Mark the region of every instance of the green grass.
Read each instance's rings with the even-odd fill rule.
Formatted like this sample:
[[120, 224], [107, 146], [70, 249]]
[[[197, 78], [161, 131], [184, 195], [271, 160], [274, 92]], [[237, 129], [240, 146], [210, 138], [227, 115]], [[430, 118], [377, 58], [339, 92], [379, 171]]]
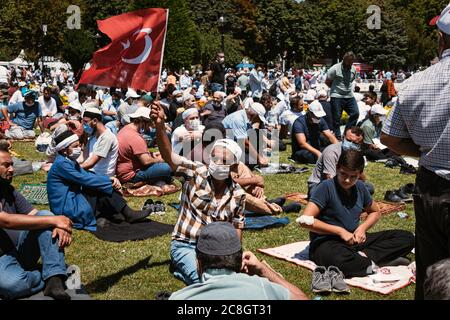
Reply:
[[[156, 293], [161, 290], [174, 291], [183, 288], [184, 284], [173, 277], [169, 272], [169, 258], [170, 235], [163, 236], [148, 240], [135, 242], [112, 243], [99, 240], [86, 231], [74, 231], [74, 243], [66, 250], [66, 263], [79, 266], [81, 270], [82, 282], [91, 296], [96, 299], [112, 300], [117, 299], [154, 299]], [[312, 299], [315, 295], [310, 291], [311, 272], [293, 264], [255, 252], [258, 249], [278, 246], [298, 241], [308, 240], [308, 233], [294, 222], [298, 214], [284, 214], [292, 221], [286, 227], [254, 232], [246, 230], [243, 235], [243, 249], [253, 251], [259, 258], [263, 258], [289, 281], [301, 288]], [[414, 175], [399, 175], [399, 169], [387, 169], [381, 164], [369, 163], [365, 172], [369, 181], [376, 186], [375, 199], [382, 200], [384, 192], [414, 181]], [[297, 175], [274, 175], [265, 177], [266, 193], [269, 198], [280, 196], [288, 192], [307, 192], [307, 181], [309, 173]], [[331, 295], [323, 299], [377, 300], [384, 299], [408, 300], [414, 298], [414, 284], [386, 296], [351, 287], [351, 294], [345, 296]], [[375, 231], [398, 228], [414, 232], [414, 215], [412, 204], [408, 204], [406, 211], [409, 215], [409, 219], [401, 219], [395, 214], [383, 217], [371, 231]], [[23, 158], [34, 160], [43, 160], [45, 156], [35, 151], [33, 143], [23, 143], [15, 142], [13, 150]], [[23, 183], [37, 183], [46, 181], [46, 174], [41, 171], [35, 174], [16, 177], [13, 184], [18, 187]], [[165, 216], [153, 218], [161, 222], [174, 224], [176, 220], [176, 211], [169, 207]], [[141, 208], [146, 198], [127, 198], [130, 206], [134, 208]], [[166, 203], [178, 201], [178, 193], [160, 198]], [[290, 146], [288, 150], [282, 153], [280, 158], [281, 162], [289, 163], [287, 159], [290, 153]], [[46, 206], [38, 206], [40, 210]]]

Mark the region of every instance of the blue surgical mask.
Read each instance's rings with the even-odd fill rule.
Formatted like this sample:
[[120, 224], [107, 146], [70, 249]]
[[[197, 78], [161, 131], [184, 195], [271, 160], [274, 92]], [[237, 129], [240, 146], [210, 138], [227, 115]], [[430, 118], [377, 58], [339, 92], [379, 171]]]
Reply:
[[95, 129], [91, 128], [88, 124], [83, 124], [84, 133], [85, 131], [89, 137], [90, 136], [93, 134], [94, 130]]
[[342, 143], [342, 146], [343, 150], [353, 150], [360, 151], [360, 145], [357, 144], [353, 142], [349, 141], [345, 139], [344, 139]]

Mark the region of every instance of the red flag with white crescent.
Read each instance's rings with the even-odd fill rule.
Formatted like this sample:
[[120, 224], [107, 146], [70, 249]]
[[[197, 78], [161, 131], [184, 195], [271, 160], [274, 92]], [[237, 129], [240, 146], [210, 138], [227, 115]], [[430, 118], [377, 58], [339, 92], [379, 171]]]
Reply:
[[89, 69], [85, 70], [82, 75], [79, 83], [110, 87], [139, 89], [151, 92], [157, 92], [163, 57], [168, 18], [168, 9], [156, 8], [151, 8], [134, 11], [97, 21], [99, 30], [111, 38], [110, 44], [94, 53], [93, 61]]

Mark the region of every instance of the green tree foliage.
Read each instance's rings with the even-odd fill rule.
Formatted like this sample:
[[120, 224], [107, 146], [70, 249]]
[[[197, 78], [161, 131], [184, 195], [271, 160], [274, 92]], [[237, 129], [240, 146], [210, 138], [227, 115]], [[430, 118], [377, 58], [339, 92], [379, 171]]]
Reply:
[[[0, 16], [0, 59], [7, 60], [15, 58], [21, 49], [25, 49], [28, 59], [36, 62], [43, 55], [51, 55], [65, 59], [77, 69], [90, 60], [95, 50], [108, 44], [111, 39], [99, 32], [96, 21], [141, 8], [158, 7], [169, 8], [170, 12], [164, 60], [165, 65], [172, 68], [187, 67], [194, 64], [207, 65], [221, 48], [221, 35], [224, 34], [226, 61], [231, 65], [238, 63], [246, 56], [252, 61], [277, 61], [285, 50], [290, 64], [309, 65], [319, 58], [331, 58], [335, 60], [346, 51], [353, 50], [364, 62], [372, 63], [378, 67], [393, 68], [426, 65], [437, 55], [437, 29], [427, 23], [444, 8], [449, 0], [307, 0], [303, 1], [285, 0], [193, 0], [30, 0], [26, 1], [2, 0], [2, 8]], [[369, 15], [365, 12], [370, 4], [378, 4], [382, 10], [382, 30], [368, 30], [366, 22]], [[67, 16], [66, 9], [71, 3], [81, 7], [81, 30], [69, 30], [66, 25]], [[41, 27], [45, 23], [48, 27], [47, 34], [44, 38]], [[223, 27], [218, 23], [221, 15], [225, 20]]]

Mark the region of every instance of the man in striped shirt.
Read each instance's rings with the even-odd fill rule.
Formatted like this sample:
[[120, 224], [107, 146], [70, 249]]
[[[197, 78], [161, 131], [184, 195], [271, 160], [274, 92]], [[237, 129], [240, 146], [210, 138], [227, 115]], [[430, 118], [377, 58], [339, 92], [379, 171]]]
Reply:
[[170, 142], [165, 132], [164, 117], [164, 109], [156, 102], [152, 107], [151, 116], [156, 125], [156, 137], [162, 157], [178, 175], [183, 176], [185, 180], [182, 190], [179, 217], [172, 234], [171, 253], [172, 264], [175, 276], [189, 285], [200, 281], [197, 273], [196, 256], [195, 250], [198, 236], [201, 229], [208, 224], [217, 221], [223, 221], [233, 223], [241, 240], [244, 223], [245, 191], [231, 179], [230, 173], [237, 165], [242, 155], [242, 151], [235, 141], [227, 139], [216, 140], [211, 150], [209, 167], [199, 162], [194, 162], [178, 155], [172, 151]]
[[427, 267], [443, 259], [450, 257], [450, 214], [449, 210], [450, 206], [450, 4], [442, 13], [437, 23], [439, 30], [439, 42], [440, 62], [417, 74], [406, 81], [398, 95], [398, 99], [382, 130], [381, 142], [393, 151], [399, 154], [420, 157], [419, 163], [420, 167], [416, 180], [416, 190], [414, 198], [416, 221], [416, 265], [417, 269], [416, 278], [416, 299], [424, 299], [423, 288]]

